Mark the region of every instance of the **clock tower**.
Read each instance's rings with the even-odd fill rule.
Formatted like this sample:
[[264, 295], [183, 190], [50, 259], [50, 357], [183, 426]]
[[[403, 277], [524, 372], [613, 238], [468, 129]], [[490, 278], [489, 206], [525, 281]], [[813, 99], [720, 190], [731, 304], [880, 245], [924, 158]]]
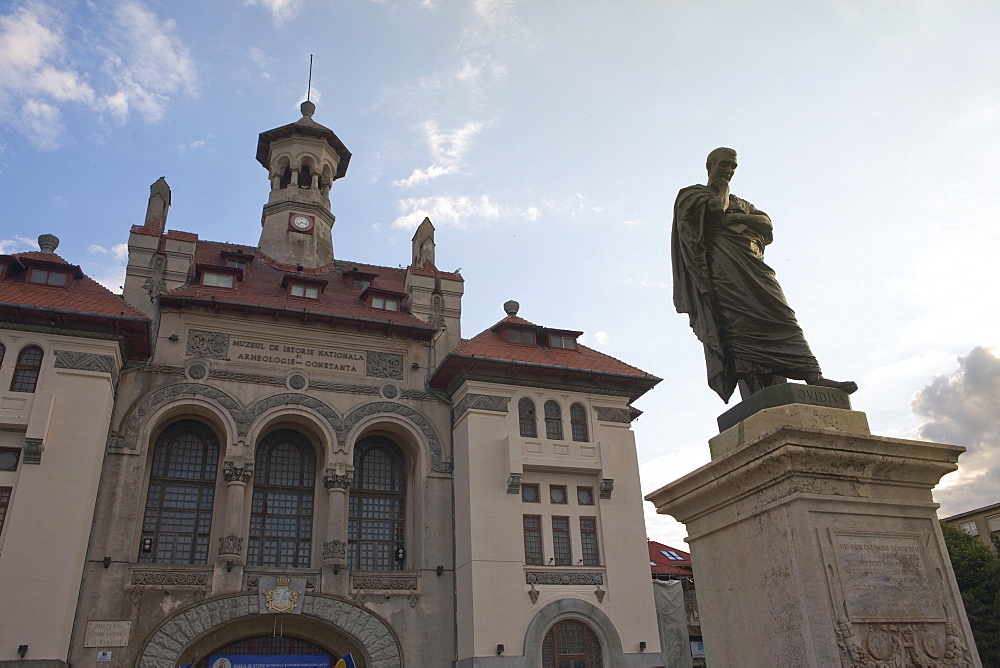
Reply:
[[280, 263], [314, 269], [333, 262], [332, 228], [336, 219], [330, 210], [329, 191], [333, 181], [346, 175], [351, 154], [332, 130], [311, 120], [317, 106], [308, 100], [300, 105], [302, 118], [296, 122], [261, 133], [259, 137], [256, 158], [268, 170], [271, 187], [267, 204], [263, 207], [261, 236], [258, 246], [261, 252]]

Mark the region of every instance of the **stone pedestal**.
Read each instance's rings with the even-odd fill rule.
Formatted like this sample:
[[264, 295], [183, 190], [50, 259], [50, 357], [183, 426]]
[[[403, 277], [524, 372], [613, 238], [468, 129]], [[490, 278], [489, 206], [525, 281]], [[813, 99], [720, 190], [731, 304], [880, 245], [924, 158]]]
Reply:
[[687, 525], [708, 666], [866, 666], [981, 666], [939, 527], [931, 490], [943, 475], [954, 470], [962, 447], [872, 436], [857, 412], [814, 406], [789, 405], [764, 409], [716, 437], [711, 463], [647, 496], [662, 514], [670, 514]]

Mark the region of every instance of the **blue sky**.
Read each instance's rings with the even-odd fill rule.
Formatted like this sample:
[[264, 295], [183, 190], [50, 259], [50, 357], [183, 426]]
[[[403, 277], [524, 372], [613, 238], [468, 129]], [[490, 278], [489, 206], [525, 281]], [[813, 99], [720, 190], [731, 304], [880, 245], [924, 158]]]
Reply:
[[[727, 407], [707, 388], [700, 344], [672, 306], [668, 246], [673, 198], [679, 188], [704, 180], [704, 155], [717, 145], [733, 146], [741, 155], [732, 190], [770, 214], [776, 233], [767, 255], [827, 376], [860, 382], [853, 405], [867, 413], [874, 433], [905, 438], [950, 436], [971, 449], [936, 494], [945, 516], [1000, 500], [1000, 364], [989, 349], [1000, 344], [1000, 296], [995, 277], [998, 209], [995, 158], [1000, 141], [1000, 6], [994, 2], [786, 2], [419, 0], [94, 1], [40, 0], [0, 4], [0, 250], [27, 251], [44, 231], [61, 237], [59, 253], [114, 289], [121, 285], [128, 228], [143, 221], [149, 184], [164, 175], [174, 192], [168, 226], [212, 239], [255, 245], [269, 183], [254, 157], [257, 133], [296, 120], [306, 87], [309, 54], [315, 54], [313, 90], [317, 121], [333, 129], [354, 154], [348, 173], [331, 191], [336, 256], [390, 266], [409, 263], [409, 238], [425, 214], [437, 226], [438, 266], [465, 275], [464, 332], [469, 337], [503, 317], [502, 302], [517, 299], [521, 316], [543, 325], [583, 330], [587, 344], [665, 378], [636, 405], [646, 413], [634, 424], [646, 492], [706, 462], [716, 417]], [[683, 529], [665, 517], [649, 519], [649, 536], [682, 547]]]

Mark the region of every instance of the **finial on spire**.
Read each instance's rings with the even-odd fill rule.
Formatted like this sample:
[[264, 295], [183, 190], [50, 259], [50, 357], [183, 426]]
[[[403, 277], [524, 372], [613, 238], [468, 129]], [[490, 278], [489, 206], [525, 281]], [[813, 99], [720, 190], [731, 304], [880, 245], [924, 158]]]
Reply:
[[519, 310], [520, 305], [517, 301], [511, 300], [504, 303], [503, 307], [506, 314], [510, 317], [516, 316]]

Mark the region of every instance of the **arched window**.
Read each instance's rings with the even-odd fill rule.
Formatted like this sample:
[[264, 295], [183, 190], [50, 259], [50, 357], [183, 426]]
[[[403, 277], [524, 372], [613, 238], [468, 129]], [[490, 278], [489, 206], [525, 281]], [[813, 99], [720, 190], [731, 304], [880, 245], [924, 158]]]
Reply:
[[537, 438], [536, 412], [534, 402], [528, 398], [522, 398], [518, 404], [520, 436], [528, 438]]
[[34, 393], [41, 368], [43, 352], [40, 347], [32, 345], [22, 349], [18, 357], [13, 376], [10, 391], [15, 392], [23, 392]]
[[545, 636], [542, 645], [542, 668], [603, 668], [603, 663], [601, 647], [597, 636], [587, 625], [575, 620], [564, 620], [554, 625]]
[[544, 408], [546, 434], [546, 438], [554, 440], [563, 440], [563, 430], [561, 416], [561, 408], [558, 402], [553, 400], [545, 401]]
[[160, 435], [155, 443], [142, 530], [142, 546], [139, 556], [139, 562], [186, 564], [207, 564], [219, 451], [218, 441], [212, 430], [202, 423], [194, 420], [184, 420], [170, 425]]
[[3, 361], [5, 354], [5, 347], [2, 342], [1, 344], [0, 342], [0, 366], [2, 366]]
[[254, 479], [248, 547], [248, 565], [254, 566], [306, 568], [310, 566], [315, 482], [315, 452], [309, 441], [299, 433], [291, 430], [278, 430], [270, 434], [258, 444], [255, 460]]
[[369, 436], [362, 439], [354, 446], [354, 478], [350, 492], [348, 562], [350, 568], [362, 570], [391, 570], [404, 568], [404, 561], [397, 559], [397, 551], [405, 551], [406, 484], [405, 461], [400, 448], [389, 438], [382, 436]]
[[573, 403], [570, 409], [571, 429], [573, 441], [587, 442], [589, 440], [588, 433], [586, 410], [582, 404], [578, 403]]

